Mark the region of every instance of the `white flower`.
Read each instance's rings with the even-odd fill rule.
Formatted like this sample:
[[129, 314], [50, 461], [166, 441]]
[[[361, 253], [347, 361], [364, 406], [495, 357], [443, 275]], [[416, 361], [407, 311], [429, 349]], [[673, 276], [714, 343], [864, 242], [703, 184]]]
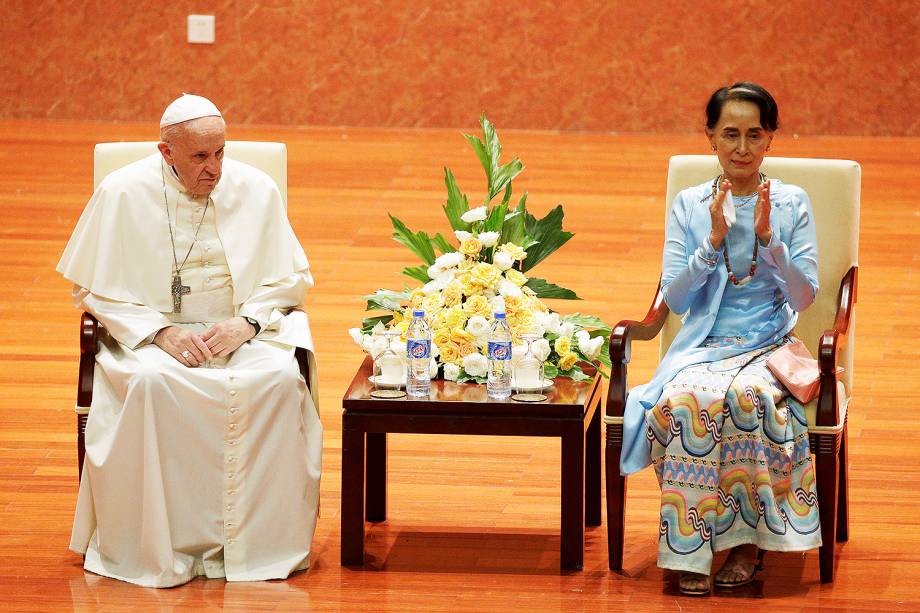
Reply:
[[542, 361], [546, 360], [550, 354], [551, 350], [548, 340], [544, 338], [542, 338], [533, 342], [532, 346], [535, 356]]
[[504, 299], [501, 295], [490, 298], [489, 301], [490, 310], [492, 313], [499, 312], [506, 312], [506, 307]]
[[578, 343], [586, 342], [590, 339], [590, 335], [588, 331], [583, 329], [578, 331], [574, 334], [574, 337]]
[[559, 334], [560, 324], [560, 319], [558, 313], [552, 312], [553, 313], [537, 314], [538, 323], [544, 327], [546, 331], [555, 334]]
[[561, 337], [566, 337], [571, 338], [574, 332], [575, 326], [572, 322], [564, 322], [559, 327], [558, 335]]
[[578, 348], [580, 352], [588, 358], [592, 360], [596, 359], [600, 353], [604, 340], [603, 336], [599, 336], [592, 338], [587, 338], [581, 337], [577, 334], [578, 340]]
[[380, 353], [382, 353], [387, 347], [386, 339], [380, 336], [374, 336], [366, 335], [362, 344], [365, 351], [376, 359]]
[[504, 278], [499, 281], [498, 288], [499, 294], [508, 297], [518, 297], [522, 295], [522, 291], [519, 286]]
[[478, 337], [488, 331], [488, 321], [482, 316], [477, 315], [470, 317], [466, 324], [466, 331], [473, 335], [474, 337]]
[[[436, 258], [434, 265], [443, 270], [457, 266], [464, 260], [464, 256], [459, 252], [455, 251], [442, 254]], [[431, 276], [431, 278], [435, 278], [435, 276]], [[463, 233], [468, 235], [470, 233]]]
[[486, 376], [488, 367], [488, 359], [480, 353], [475, 352], [469, 354], [463, 358], [462, 363], [463, 368], [469, 376], [482, 377]]
[[495, 254], [493, 258], [493, 264], [499, 269], [503, 271], [510, 269], [514, 264], [515, 260], [509, 253], [502, 251]]
[[437, 344], [432, 341], [430, 345], [430, 354], [432, 358], [436, 358], [440, 355], [440, 351], [438, 346], [437, 345]]
[[362, 334], [360, 329], [355, 327], [348, 330], [348, 333], [352, 339], [358, 346], [363, 348], [363, 341]]
[[459, 365], [451, 363], [444, 364], [444, 379], [451, 381], [457, 381], [460, 371]]
[[456, 230], [454, 233], [459, 242], [462, 243], [467, 239], [472, 237], [472, 233], [465, 231], [460, 230]]
[[455, 270], [448, 270], [446, 271], [441, 271], [436, 277], [432, 277], [433, 280], [422, 286], [422, 291], [427, 295], [432, 294], [444, 289], [455, 279], [456, 275]]
[[474, 341], [477, 347], [477, 348], [481, 349], [486, 346], [488, 342], [489, 332], [488, 327], [484, 333], [474, 337]]
[[500, 237], [500, 232], [491, 231], [489, 232], [483, 232], [479, 233], [478, 238], [484, 247], [487, 248], [492, 247], [496, 245]]
[[481, 206], [474, 209], [469, 210], [461, 216], [461, 220], [467, 223], [471, 223], [485, 220], [487, 216], [487, 211], [486, 206]]
[[385, 331], [386, 327], [381, 321], [378, 321], [373, 328], [371, 332], [371, 335], [379, 335], [381, 332]]
[[427, 270], [428, 277], [432, 280], [437, 278], [443, 271], [437, 264], [432, 264]]
[[438, 364], [436, 360], [432, 357], [430, 361], [429, 374], [431, 379], [435, 379], [437, 376], [438, 368]]

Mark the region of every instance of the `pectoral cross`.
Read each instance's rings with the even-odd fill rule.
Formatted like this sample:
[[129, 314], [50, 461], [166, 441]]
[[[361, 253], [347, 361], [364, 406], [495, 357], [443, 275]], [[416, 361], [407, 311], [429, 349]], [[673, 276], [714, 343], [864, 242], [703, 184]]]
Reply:
[[191, 293], [190, 286], [182, 285], [181, 276], [177, 274], [172, 277], [171, 291], [173, 300], [173, 313], [181, 313], [182, 299], [182, 295]]

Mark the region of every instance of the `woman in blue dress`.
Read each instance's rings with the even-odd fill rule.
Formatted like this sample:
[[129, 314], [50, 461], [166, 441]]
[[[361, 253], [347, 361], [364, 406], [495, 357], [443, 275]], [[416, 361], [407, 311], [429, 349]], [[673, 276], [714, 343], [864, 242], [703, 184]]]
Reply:
[[[778, 126], [778, 110], [772, 95], [756, 83], [739, 82], [715, 91], [707, 106], [706, 132], [723, 172], [703, 184], [683, 190], [676, 196], [667, 225], [663, 261], [662, 290], [669, 309], [684, 316], [683, 326], [649, 384], [635, 388], [628, 396], [621, 470], [626, 475], [653, 463], [662, 489], [657, 565], [680, 572], [679, 590], [688, 594], [709, 594], [712, 584], [726, 589], [749, 583], [759, 566], [761, 551], [804, 551], [821, 545], [814, 475], [803, 408], [766, 368], [766, 358], [790, 339], [799, 312], [811, 305], [817, 291], [817, 244], [809, 197], [802, 189], [765, 176], [759, 170]], [[722, 567], [711, 577], [713, 553], [730, 550]]]

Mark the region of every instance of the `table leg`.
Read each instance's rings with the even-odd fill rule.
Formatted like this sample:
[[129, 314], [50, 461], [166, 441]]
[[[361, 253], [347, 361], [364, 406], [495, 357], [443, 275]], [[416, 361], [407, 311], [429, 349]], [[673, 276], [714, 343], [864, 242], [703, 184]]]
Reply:
[[561, 445], [561, 564], [562, 570], [581, 570], [583, 566], [584, 543], [585, 466], [585, 432], [583, 423], [579, 420], [565, 427]]
[[598, 406], [595, 410], [585, 434], [585, 526], [601, 526], [601, 441], [600, 410]]
[[363, 565], [364, 555], [365, 451], [365, 431], [349, 428], [347, 413], [343, 418], [342, 441], [342, 481], [341, 494], [342, 498], [341, 519], [341, 565]]
[[366, 437], [366, 498], [365, 519], [370, 522], [381, 522], [386, 520], [387, 494], [387, 433], [367, 432]]

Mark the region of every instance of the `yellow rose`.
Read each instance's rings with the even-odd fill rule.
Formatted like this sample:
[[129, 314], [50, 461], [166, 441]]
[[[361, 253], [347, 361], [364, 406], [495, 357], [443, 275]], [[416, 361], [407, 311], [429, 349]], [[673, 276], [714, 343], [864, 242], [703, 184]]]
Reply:
[[462, 307], [458, 305], [456, 305], [445, 311], [445, 323], [450, 329], [463, 328], [468, 316], [464, 311]]
[[466, 356], [477, 351], [476, 344], [469, 342], [467, 342], [459, 345], [459, 351], [461, 358]]
[[[538, 311], [542, 313], [547, 313], [549, 310], [547, 306], [538, 298], [534, 296], [530, 296], [529, 302], [530, 306], [534, 311]], [[530, 288], [524, 288], [525, 290]]]
[[443, 306], [444, 302], [441, 293], [432, 293], [424, 298], [421, 304], [423, 309], [425, 310], [427, 314], [433, 314]]
[[[578, 359], [575, 353], [570, 352], [565, 354], [559, 359], [558, 366], [559, 370], [564, 371], [568, 371], [574, 366]], [[557, 339], [557, 343], [560, 339]]]
[[484, 288], [484, 286], [474, 277], [469, 273], [461, 274], [459, 281], [462, 293], [467, 296], [472, 296], [481, 294]]
[[452, 330], [451, 331], [450, 340], [455, 343], [461, 345], [464, 343], [468, 343], [474, 340], [474, 336], [465, 330], [466, 329], [457, 328]]
[[404, 319], [392, 328], [400, 332], [401, 341], [406, 341], [406, 332], [412, 319]]
[[520, 246], [510, 242], [502, 245], [498, 248], [499, 250], [507, 253], [516, 260], [524, 260], [528, 254]]
[[409, 299], [409, 303], [410, 307], [415, 308], [419, 307], [422, 303], [425, 297], [425, 293], [420, 289], [414, 289], [410, 294]]
[[505, 296], [505, 306], [507, 314], [512, 315], [524, 307], [524, 302], [522, 296]]
[[438, 345], [440, 352], [440, 360], [444, 363], [456, 363], [460, 358], [459, 346], [456, 344], [448, 341], [443, 345]]
[[461, 243], [459, 251], [465, 255], [472, 257], [476, 256], [482, 250], [482, 243], [476, 237], [469, 237]]
[[471, 259], [464, 259], [458, 266], [458, 272], [462, 273], [467, 272], [475, 265], [476, 261]]
[[395, 325], [403, 321], [404, 317], [403, 313], [399, 311], [394, 311], [393, 314], [393, 318], [391, 322], [391, 325]]
[[444, 306], [450, 307], [460, 303], [462, 296], [460, 284], [456, 282], [451, 282], [441, 293]]
[[556, 353], [562, 356], [570, 352], [571, 350], [571, 340], [567, 337], [560, 337], [555, 340], [554, 346]]
[[481, 295], [476, 295], [474, 296], [470, 296], [463, 305], [463, 309], [471, 316], [479, 315], [488, 318], [490, 314], [490, 307], [488, 299]]
[[519, 271], [515, 269], [510, 269], [504, 272], [506, 279], [519, 286], [523, 286], [527, 282], [527, 278], [524, 274]]
[[499, 281], [501, 277], [501, 271], [493, 265], [485, 262], [479, 262], [469, 271], [473, 278], [485, 287], [494, 287]]
[[445, 327], [440, 327], [435, 330], [432, 340], [439, 348], [444, 346], [450, 342], [451, 336], [451, 332], [449, 328]]
[[532, 311], [529, 308], [525, 307], [516, 311], [515, 316], [515, 320], [517, 324], [525, 328], [530, 327], [535, 323], [535, 317]]

